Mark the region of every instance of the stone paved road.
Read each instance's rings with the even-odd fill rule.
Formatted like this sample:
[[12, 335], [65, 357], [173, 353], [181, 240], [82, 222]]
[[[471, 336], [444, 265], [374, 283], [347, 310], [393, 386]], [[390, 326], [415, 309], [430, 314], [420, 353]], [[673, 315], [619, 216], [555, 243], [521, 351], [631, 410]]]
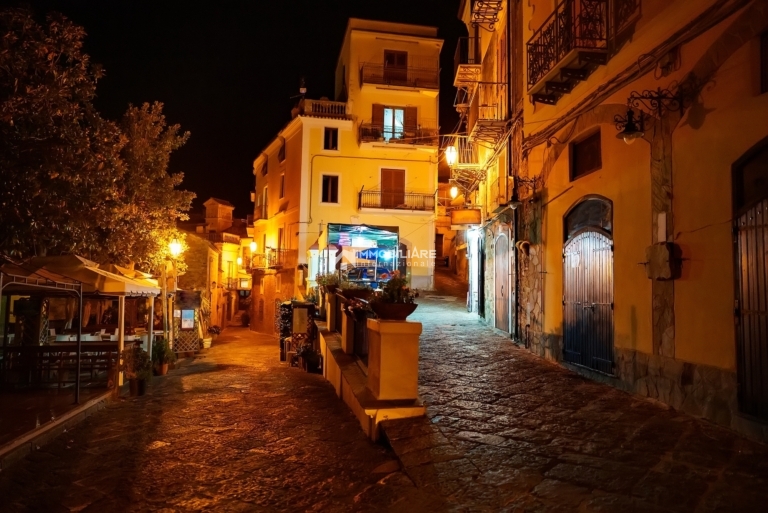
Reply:
[[275, 340], [240, 329], [228, 329], [207, 353], [162, 378], [155, 378], [147, 397], [117, 401], [18, 464], [0, 474], [0, 508], [1, 512], [122, 511], [366, 511], [390, 508], [395, 511], [443, 510], [442, 499], [417, 489], [401, 471], [392, 452], [369, 441], [346, 406], [336, 398], [333, 387], [320, 376], [285, 367], [277, 361], [278, 352]]
[[420, 393], [428, 405], [428, 419], [391, 421], [386, 431], [409, 476], [421, 488], [443, 496], [458, 510], [498, 511], [582, 511], [620, 512], [693, 511], [768, 511], [768, 447], [747, 440], [731, 432], [583, 378], [556, 365], [537, 358], [481, 324], [475, 316], [466, 313], [462, 285], [441, 274], [437, 286], [462, 298], [456, 301], [424, 298], [412, 319], [425, 323], [421, 342]]

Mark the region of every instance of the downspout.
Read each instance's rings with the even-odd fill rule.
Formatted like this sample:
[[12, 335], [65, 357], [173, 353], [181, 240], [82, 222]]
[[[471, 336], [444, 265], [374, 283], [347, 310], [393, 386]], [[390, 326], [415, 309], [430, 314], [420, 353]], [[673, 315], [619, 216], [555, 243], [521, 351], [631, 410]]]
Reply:
[[[518, 0], [507, 0], [507, 21], [506, 25], [507, 35], [506, 42], [507, 46], [506, 57], [508, 89], [508, 116], [516, 112], [512, 67], [516, 60], [512, 55], [516, 48], [511, 37], [517, 32], [512, 30], [512, 4], [516, 4]], [[515, 258], [514, 263], [514, 301], [512, 307], [513, 324], [510, 330], [510, 339], [519, 340], [520, 336], [518, 313], [519, 289], [519, 260], [516, 246], [518, 230], [517, 231], [518, 217], [517, 209], [514, 208], [512, 218], [512, 238]], [[513, 176], [512, 195], [507, 194], [507, 201], [517, 201], [517, 182], [514, 174], [513, 153], [514, 129], [509, 132], [507, 167], [508, 165], [506, 184], [509, 176]], [[505, 193], [508, 192], [505, 186]]]

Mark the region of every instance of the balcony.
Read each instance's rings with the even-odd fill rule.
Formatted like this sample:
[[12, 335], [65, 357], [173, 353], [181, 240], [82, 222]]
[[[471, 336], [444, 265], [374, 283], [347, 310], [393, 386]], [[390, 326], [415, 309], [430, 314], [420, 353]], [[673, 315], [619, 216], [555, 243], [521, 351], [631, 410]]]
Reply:
[[400, 210], [423, 211], [433, 212], [435, 209], [435, 194], [427, 194], [413, 193], [402, 191], [393, 191], [361, 190], [359, 193], [359, 201], [358, 208], [396, 209]]
[[287, 249], [274, 249], [268, 248], [266, 253], [253, 254], [250, 261], [250, 265], [247, 269], [251, 271], [257, 270], [288, 268], [296, 267], [298, 264], [298, 251]]
[[501, 83], [480, 82], [473, 97], [468, 112], [469, 142], [481, 145], [494, 149], [507, 133], [509, 124], [507, 102], [507, 84]]
[[222, 232], [209, 232], [207, 235], [209, 241], [215, 243], [230, 243], [240, 245], [240, 238], [238, 235]]
[[502, 9], [503, 0], [473, 0], [471, 8], [471, 24], [474, 26], [480, 26], [490, 31], [494, 30], [495, 25], [499, 20], [499, 13]]
[[303, 110], [301, 114], [305, 116], [341, 119], [347, 119], [350, 117], [347, 113], [347, 106], [346, 102], [340, 102], [325, 100], [315, 100], [305, 99], [303, 105]]
[[556, 104], [561, 96], [570, 92], [577, 83], [588, 78], [598, 66], [606, 64], [609, 57], [632, 30], [641, 13], [641, 0], [561, 0], [553, 12], [527, 43], [528, 92], [533, 101], [552, 105]]
[[479, 81], [481, 74], [480, 42], [478, 37], [461, 37], [458, 41], [454, 58], [454, 87], [473, 87]]
[[363, 63], [360, 72], [360, 81], [361, 87], [367, 84], [437, 90], [439, 89], [439, 68], [436, 59], [422, 62], [417, 61], [411, 65], [400, 67], [388, 66], [383, 63]]
[[359, 134], [360, 142], [384, 142], [388, 143], [417, 145], [434, 146], [438, 145], [439, 132], [434, 123], [427, 122], [414, 126], [405, 126], [401, 127], [381, 124], [376, 124], [369, 122], [365, 122], [360, 125], [360, 130]]

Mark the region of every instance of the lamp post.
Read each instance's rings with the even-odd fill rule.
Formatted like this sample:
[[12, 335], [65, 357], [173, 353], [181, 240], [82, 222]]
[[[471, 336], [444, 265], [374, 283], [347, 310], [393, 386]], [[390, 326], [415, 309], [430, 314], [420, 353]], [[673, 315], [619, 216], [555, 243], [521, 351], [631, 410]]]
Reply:
[[[165, 340], [169, 341], [169, 343], [173, 348], [170, 334], [169, 317], [172, 317], [172, 311], [170, 316], [169, 315], [167, 286], [166, 265], [164, 261], [162, 268], [162, 294], [163, 322], [163, 332]], [[169, 244], [169, 252], [171, 256], [170, 261], [171, 259], [174, 276], [174, 292], [176, 291], [177, 285], [176, 258], [181, 254], [182, 246], [178, 239], [174, 238]]]
[[[655, 90], [632, 91], [627, 101], [628, 110], [626, 116], [616, 115], [614, 121], [616, 128], [619, 132], [616, 137], [622, 139], [630, 146], [635, 140], [644, 136], [645, 126], [645, 115], [641, 107], [653, 112], [660, 121], [665, 112], [679, 111], [683, 109], [683, 91], [679, 90], [676, 94], [667, 89], [659, 88]], [[639, 109], [639, 118], [635, 117], [634, 108]]]

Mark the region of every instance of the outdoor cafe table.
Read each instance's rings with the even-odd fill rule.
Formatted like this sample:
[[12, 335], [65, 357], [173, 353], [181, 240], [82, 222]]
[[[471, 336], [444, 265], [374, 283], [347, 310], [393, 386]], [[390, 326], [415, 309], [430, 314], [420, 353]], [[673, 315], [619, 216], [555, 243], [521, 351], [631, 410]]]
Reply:
[[[59, 388], [65, 383], [74, 383], [76, 378], [77, 364], [77, 343], [67, 342], [59, 342], [48, 345], [36, 346], [16, 346], [4, 348], [4, 379], [7, 383], [11, 381], [29, 384], [51, 384], [58, 383]], [[115, 366], [117, 359], [117, 344], [113, 342], [81, 342], [81, 375], [88, 374], [91, 378], [102, 377], [106, 380], [110, 370]]]

